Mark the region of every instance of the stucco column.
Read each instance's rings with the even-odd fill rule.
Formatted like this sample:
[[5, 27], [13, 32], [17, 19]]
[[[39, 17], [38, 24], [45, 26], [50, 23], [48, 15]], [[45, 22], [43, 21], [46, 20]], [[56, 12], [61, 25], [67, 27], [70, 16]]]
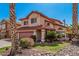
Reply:
[[37, 34], [35, 29], [33, 35], [35, 35], [36, 36], [36, 40], [37, 42]]
[[64, 27], [65, 38], [66, 40], [66, 29]]
[[17, 39], [20, 39], [19, 32], [17, 34]]
[[41, 42], [44, 43], [45, 41], [45, 30], [43, 28], [41, 31]]

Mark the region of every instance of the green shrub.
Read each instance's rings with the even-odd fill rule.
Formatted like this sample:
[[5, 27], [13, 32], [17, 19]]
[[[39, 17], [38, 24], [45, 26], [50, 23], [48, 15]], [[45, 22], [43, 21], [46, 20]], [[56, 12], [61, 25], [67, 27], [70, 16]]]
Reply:
[[63, 34], [57, 34], [57, 38], [61, 38], [66, 36]]
[[34, 42], [32, 38], [22, 38], [20, 41], [20, 46], [23, 48], [32, 48], [34, 46]]
[[51, 41], [56, 40], [57, 35], [55, 34], [58, 34], [54, 31], [48, 31], [46, 37], [46, 41], [53, 42]]

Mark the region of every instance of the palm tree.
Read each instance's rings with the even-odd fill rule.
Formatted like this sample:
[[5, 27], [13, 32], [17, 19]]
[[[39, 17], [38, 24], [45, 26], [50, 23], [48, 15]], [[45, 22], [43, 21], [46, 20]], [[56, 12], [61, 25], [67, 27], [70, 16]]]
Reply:
[[72, 23], [72, 33], [74, 34], [78, 34], [78, 4], [77, 3], [73, 3], [73, 15], [72, 20], [73, 18]]
[[10, 3], [10, 21], [11, 25], [10, 23], [11, 27], [10, 25], [11, 33], [11, 37], [12, 43], [12, 47], [9, 55], [13, 56], [14, 55], [16, 54], [18, 47], [16, 37], [16, 22], [15, 9], [15, 4], [14, 3]]

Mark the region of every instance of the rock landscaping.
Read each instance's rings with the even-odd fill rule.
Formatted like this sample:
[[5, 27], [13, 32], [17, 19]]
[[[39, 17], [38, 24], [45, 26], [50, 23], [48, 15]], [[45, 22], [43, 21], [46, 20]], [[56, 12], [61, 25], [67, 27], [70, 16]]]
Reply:
[[70, 45], [68, 46], [67, 46], [63, 49], [57, 53], [56, 52], [56, 56], [79, 56], [79, 46], [74, 45]]
[[[48, 45], [44, 46], [38, 45], [30, 49], [25, 48], [27, 49], [21, 49], [21, 52], [23, 53], [17, 53], [16, 56], [79, 56], [79, 42], [76, 43], [78, 44], [74, 44], [72, 43], [71, 45], [69, 41], [69, 44], [64, 42], [65, 43], [55, 43], [55, 44], [51, 46], [46, 46]], [[1, 54], [1, 55], [6, 56], [8, 52], [9, 54], [10, 50], [6, 51], [6, 52]], [[61, 48], [63, 49], [60, 49]], [[2, 50], [2, 49], [1, 48], [1, 50]], [[55, 53], [54, 54], [54, 52], [55, 52]]]
[[[23, 55], [28, 56], [79, 56], [79, 46], [78, 46], [71, 44], [67, 46], [62, 49], [56, 53], [51, 53], [40, 51], [33, 49], [28, 49], [22, 50], [23, 53], [22, 54], [18, 54], [16, 55], [23, 56], [21, 55], [25, 56]], [[23, 51], [24, 51], [25, 52], [23, 52]]]

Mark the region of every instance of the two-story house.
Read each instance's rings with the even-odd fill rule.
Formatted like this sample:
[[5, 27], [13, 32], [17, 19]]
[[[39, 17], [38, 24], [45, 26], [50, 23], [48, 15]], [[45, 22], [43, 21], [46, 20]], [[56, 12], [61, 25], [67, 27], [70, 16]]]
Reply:
[[17, 30], [18, 34], [18, 38], [27, 37], [31, 37], [32, 35], [36, 35], [36, 39], [38, 40], [45, 41], [45, 35], [48, 30], [59, 31], [57, 30], [62, 29], [65, 27], [61, 24], [63, 24], [61, 21], [51, 18], [48, 17], [39, 12], [35, 11], [32, 11], [27, 17], [20, 19], [21, 20], [21, 24], [20, 28], [19, 26]]

